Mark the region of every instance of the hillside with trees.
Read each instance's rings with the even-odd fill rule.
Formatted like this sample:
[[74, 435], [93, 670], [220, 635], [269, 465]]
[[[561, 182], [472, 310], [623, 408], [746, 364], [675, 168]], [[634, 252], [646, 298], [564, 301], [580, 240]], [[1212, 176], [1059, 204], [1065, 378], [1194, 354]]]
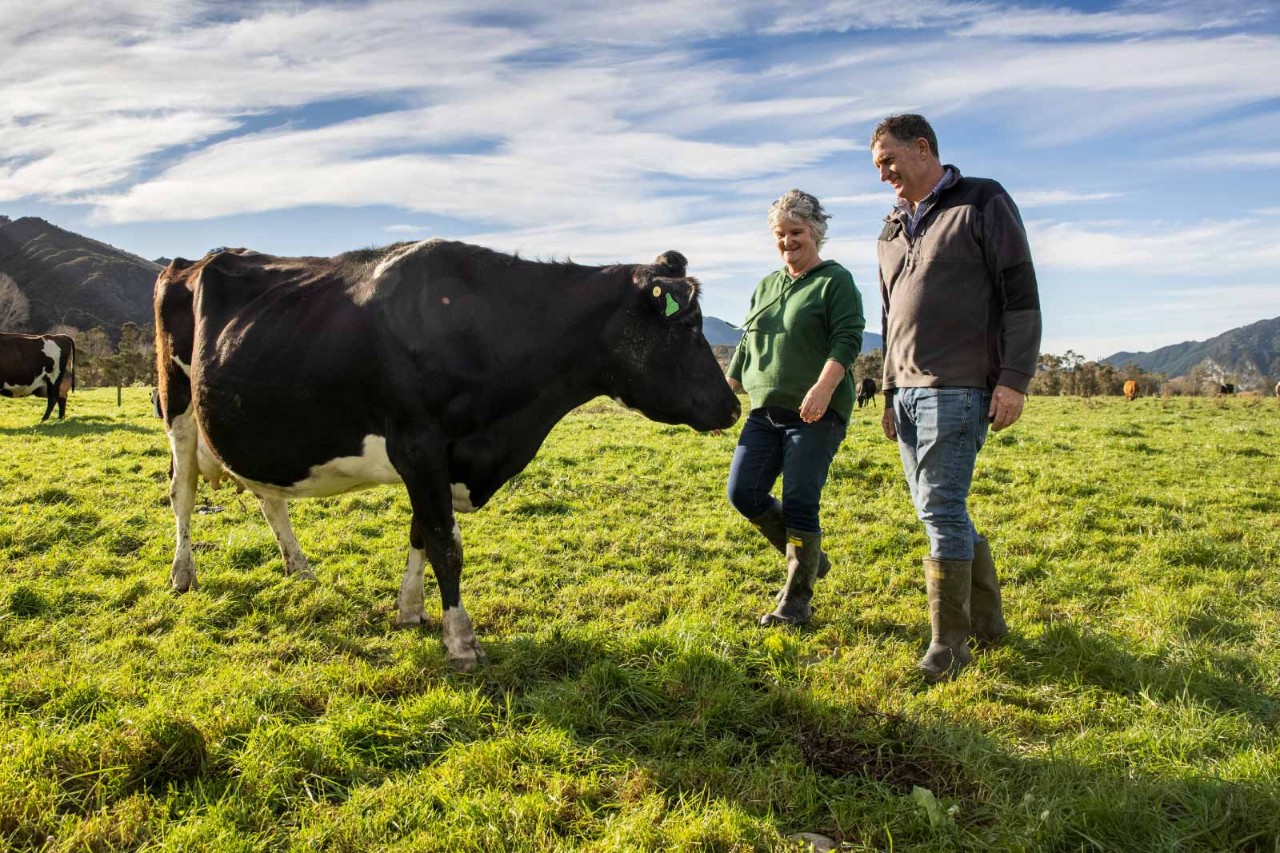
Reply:
[[1231, 330], [1203, 342], [1187, 342], [1168, 346], [1149, 352], [1119, 352], [1100, 361], [1104, 364], [1123, 369], [1129, 363], [1147, 372], [1163, 374], [1171, 378], [1184, 377], [1196, 384], [1213, 383], [1231, 383], [1241, 390], [1270, 389], [1280, 378], [1280, 316]]
[[15, 220], [0, 217], [0, 275], [11, 279], [27, 304], [25, 322], [5, 324], [4, 330], [44, 332], [56, 326], [69, 326], [81, 330], [100, 328], [115, 342], [124, 323], [151, 324], [153, 285], [161, 266], [109, 245], [60, 228], [36, 217], [26, 217]]

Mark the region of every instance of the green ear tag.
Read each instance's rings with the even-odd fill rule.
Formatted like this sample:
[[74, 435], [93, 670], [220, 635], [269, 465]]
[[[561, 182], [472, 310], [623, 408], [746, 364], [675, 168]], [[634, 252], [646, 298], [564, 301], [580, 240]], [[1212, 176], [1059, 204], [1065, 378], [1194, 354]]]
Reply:
[[666, 302], [664, 316], [669, 317], [676, 313], [680, 310], [680, 306], [669, 293], [665, 293]]

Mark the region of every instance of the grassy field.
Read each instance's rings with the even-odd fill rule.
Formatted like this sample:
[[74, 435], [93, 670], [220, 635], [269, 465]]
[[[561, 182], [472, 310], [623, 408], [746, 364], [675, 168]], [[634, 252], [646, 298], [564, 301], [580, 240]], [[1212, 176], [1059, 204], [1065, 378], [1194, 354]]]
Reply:
[[926, 541], [911, 512], [894, 446], [879, 436], [879, 410], [857, 410], [828, 486], [824, 522], [835, 568], [817, 591], [815, 622], [805, 631], [756, 629], [782, 578], [782, 563], [726, 504], [722, 487], [737, 430], [718, 438], [654, 424], [601, 400], [572, 415], [555, 430], [535, 462], [480, 512], [459, 520], [467, 550], [463, 594], [490, 662], [472, 675], [451, 672], [438, 629], [391, 630], [407, 537], [408, 502], [395, 487], [294, 504], [294, 524], [320, 582], [287, 581], [270, 532], [249, 496], [202, 490], [193, 528], [202, 588], [178, 597], [167, 586], [173, 526], [167, 498], [167, 444], [143, 389], [129, 390], [117, 409], [114, 389], [74, 393], [66, 422], [40, 425], [36, 402], [0, 400], [0, 850], [783, 850], [794, 832], [823, 832], [851, 850], [1280, 850], [1280, 411], [1272, 400], [1033, 398], [1020, 425], [989, 440], [971, 504], [1001, 566], [1012, 636], [951, 683], [925, 689], [913, 667], [929, 636], [920, 563]]

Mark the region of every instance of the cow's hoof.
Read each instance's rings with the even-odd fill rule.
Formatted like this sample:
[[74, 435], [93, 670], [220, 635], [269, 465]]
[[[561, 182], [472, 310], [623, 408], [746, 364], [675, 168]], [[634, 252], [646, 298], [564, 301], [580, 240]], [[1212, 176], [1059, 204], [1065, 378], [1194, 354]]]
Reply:
[[300, 581], [316, 581], [317, 577], [311, 569], [307, 568], [306, 569], [298, 570], [287, 574], [295, 580]]
[[198, 582], [193, 560], [188, 556], [185, 560], [175, 560], [171, 568], [170, 581], [175, 592], [181, 593], [198, 589]]
[[393, 622], [393, 628], [400, 630], [415, 628], [427, 624], [428, 620], [427, 614], [424, 612], [405, 614], [398, 614], [396, 618]]
[[472, 672], [485, 662], [486, 657], [477, 640], [472, 640], [469, 644], [465, 644], [460, 650], [449, 650], [449, 663], [456, 672]]

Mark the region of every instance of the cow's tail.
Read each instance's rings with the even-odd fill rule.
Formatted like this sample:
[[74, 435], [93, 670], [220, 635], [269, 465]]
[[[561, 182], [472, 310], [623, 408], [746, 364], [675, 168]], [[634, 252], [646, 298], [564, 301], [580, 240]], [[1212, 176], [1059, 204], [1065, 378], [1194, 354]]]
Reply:
[[76, 346], [74, 338], [70, 337], [71, 349], [69, 358], [69, 362], [71, 385], [70, 387], [72, 391], [76, 390], [75, 370], [76, 352]]

